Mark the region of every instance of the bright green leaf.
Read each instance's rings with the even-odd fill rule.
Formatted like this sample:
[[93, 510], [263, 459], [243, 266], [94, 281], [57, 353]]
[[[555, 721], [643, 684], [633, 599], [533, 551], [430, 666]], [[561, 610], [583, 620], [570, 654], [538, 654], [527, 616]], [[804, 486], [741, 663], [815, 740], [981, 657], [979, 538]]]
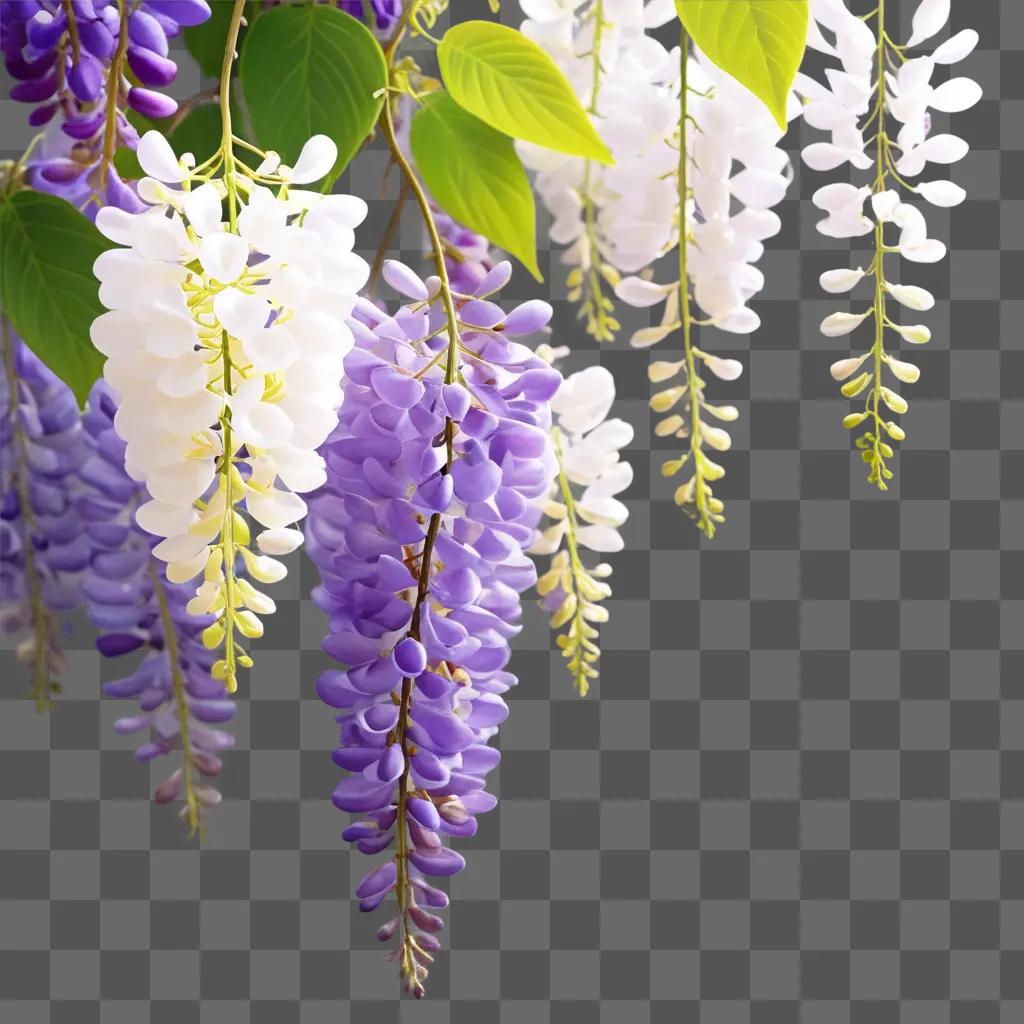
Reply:
[[286, 163], [294, 163], [307, 139], [319, 132], [333, 138], [340, 154], [331, 179], [337, 176], [363, 144], [381, 111], [382, 97], [374, 95], [386, 86], [387, 72], [383, 51], [371, 32], [360, 21], [331, 6], [283, 6], [261, 15], [249, 30], [240, 56], [240, 79], [256, 140], [263, 148], [277, 151]]
[[70, 386], [79, 402], [84, 405], [91, 385], [101, 374], [104, 358], [90, 343], [90, 325], [105, 310], [98, 298], [98, 283], [91, 270], [97, 256], [112, 245], [72, 205], [54, 196], [23, 190], [0, 200], [0, 301], [15, 330], [48, 367]]
[[677, 12], [686, 30], [707, 57], [763, 101], [783, 130], [787, 124], [786, 108], [788, 96], [805, 50], [809, 17], [808, 0], [676, 0]]
[[538, 280], [542, 279], [536, 259], [534, 198], [527, 176], [509, 137], [493, 129], [455, 103], [448, 95], [442, 93], [430, 96], [412, 119], [410, 142], [416, 165], [433, 197], [448, 214], [464, 226], [485, 236], [496, 245], [516, 256]]
[[[234, 6], [232, 0], [221, 0], [211, 3], [211, 17], [204, 22], [184, 29], [183, 36], [185, 47], [196, 60], [204, 76], [218, 79], [220, 76], [227, 36]], [[258, 10], [253, 3], [247, 3], [245, 15], [249, 21]]]
[[441, 75], [453, 99], [461, 106], [495, 129], [507, 135], [561, 152], [606, 163], [612, 163], [611, 154], [596, 132], [586, 112], [560, 69], [540, 46], [514, 29], [490, 22], [470, 21], [453, 26], [445, 34], [437, 50]]

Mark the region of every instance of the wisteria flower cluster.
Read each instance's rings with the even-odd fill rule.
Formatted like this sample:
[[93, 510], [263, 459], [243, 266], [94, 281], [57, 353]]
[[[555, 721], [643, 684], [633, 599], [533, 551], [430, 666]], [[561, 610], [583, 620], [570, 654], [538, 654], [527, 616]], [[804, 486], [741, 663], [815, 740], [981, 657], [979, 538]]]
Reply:
[[561, 375], [514, 338], [540, 330], [552, 313], [546, 303], [529, 302], [505, 314], [490, 298], [507, 280], [512, 267], [500, 262], [469, 295], [452, 291], [458, 341], [443, 333], [450, 328], [438, 277], [424, 281], [403, 264], [386, 263], [386, 281], [413, 301], [391, 315], [364, 301], [358, 305], [351, 323], [357, 343], [345, 360], [345, 398], [337, 428], [324, 446], [328, 483], [309, 501], [308, 552], [321, 571], [322, 584], [313, 596], [330, 617], [326, 651], [349, 666], [321, 675], [317, 691], [326, 703], [342, 710], [336, 763], [351, 772], [333, 793], [338, 808], [364, 816], [344, 836], [368, 855], [393, 848], [392, 858], [366, 875], [356, 890], [362, 910], [372, 910], [393, 892], [399, 913], [380, 930], [383, 941], [398, 933], [397, 955], [409, 990], [420, 995], [440, 921], [424, 909], [445, 901], [422, 877], [447, 876], [462, 869], [463, 857], [442, 843], [442, 836], [472, 835], [476, 815], [493, 807], [495, 800], [483, 790], [485, 776], [498, 762], [498, 753], [486, 744], [508, 712], [502, 696], [516, 681], [507, 671], [510, 638], [519, 631], [520, 594], [536, 580], [533, 564], [523, 551], [534, 538], [538, 499], [546, 492], [555, 470], [549, 446], [550, 404]]
[[166, 579], [164, 564], [152, 556], [158, 538], [142, 529], [134, 519], [146, 496], [145, 488], [125, 471], [126, 446], [114, 427], [118, 405], [111, 387], [102, 380], [95, 384], [82, 420], [90, 454], [79, 470], [80, 485], [74, 497], [90, 559], [80, 584], [90, 619], [98, 630], [97, 648], [104, 656], [114, 658], [140, 651], [144, 654], [127, 676], [103, 685], [106, 695], [138, 700], [138, 712], [115, 721], [114, 730], [123, 735], [141, 733], [146, 737], [135, 753], [141, 763], [178, 751], [182, 761], [157, 788], [154, 799], [161, 804], [181, 799], [181, 815], [191, 834], [202, 830], [204, 811], [220, 803], [220, 792], [200, 779], [216, 777], [221, 769], [220, 754], [235, 743], [232, 735], [218, 727], [236, 714], [234, 702], [224, 699], [224, 683], [210, 675], [215, 656], [202, 642], [202, 632], [213, 623], [213, 616], [189, 613], [189, 588]]
[[[930, 83], [937, 67], [955, 64], [970, 54], [979, 40], [976, 32], [966, 28], [938, 46], [930, 55], [912, 57], [906, 52], [934, 37], [948, 22], [951, 0], [922, 0], [913, 17], [911, 37], [901, 47], [888, 34], [885, 0], [881, 0], [874, 14], [875, 28], [851, 13], [843, 0], [814, 0], [813, 17], [835, 40], [830, 43], [820, 31], [813, 32], [809, 44], [840, 60], [842, 70], [828, 70], [828, 87], [803, 74], [796, 83], [807, 100], [804, 116], [811, 126], [830, 132], [830, 142], [814, 142], [803, 150], [804, 162], [815, 171], [830, 171], [847, 164], [861, 172], [874, 168], [874, 181], [863, 186], [842, 182], [822, 186], [814, 195], [814, 204], [828, 215], [817, 226], [822, 234], [839, 240], [873, 234], [873, 254], [868, 266], [828, 271], [821, 276], [821, 287], [830, 294], [849, 294], [866, 278], [873, 282], [873, 302], [861, 312], [841, 311], [826, 316], [821, 328], [826, 337], [846, 336], [870, 319], [875, 339], [867, 351], [835, 362], [831, 371], [846, 398], [864, 398], [864, 410], [848, 414], [843, 425], [852, 430], [867, 425], [855, 442], [868, 469], [868, 481], [885, 491], [894, 474], [887, 464], [894, 453], [889, 441], [903, 441], [905, 430], [888, 415], [906, 413], [908, 400], [886, 383], [886, 371], [896, 382], [912, 384], [921, 377], [918, 365], [894, 356], [886, 347], [887, 332], [915, 345], [928, 343], [932, 331], [924, 324], [904, 324], [891, 318], [889, 300], [912, 312], [929, 311], [936, 301], [925, 288], [886, 278], [885, 256], [894, 253], [911, 263], [934, 263], [945, 257], [946, 245], [930, 237], [922, 208], [902, 199], [900, 188], [938, 207], [952, 207], [965, 200], [965, 189], [941, 177], [910, 184], [931, 165], [950, 165], [968, 153], [968, 144], [956, 135], [932, 132], [932, 113], [959, 113], [972, 107], [981, 99], [981, 89], [972, 79], [956, 76], [935, 87]], [[889, 135], [892, 124], [900, 126], [894, 138]]]
[[610, 167], [532, 144], [518, 144], [526, 166], [536, 171], [535, 188], [552, 216], [551, 241], [567, 246], [561, 260], [571, 268], [568, 278], [571, 300], [580, 302], [580, 313], [589, 334], [599, 341], [611, 341], [619, 328], [611, 295], [622, 273], [637, 273], [673, 246], [677, 233], [675, 218], [676, 192], [669, 179], [676, 159], [667, 143], [678, 124], [677, 64], [666, 49], [646, 32], [667, 23], [674, 15], [671, 3], [653, 0], [581, 0], [556, 4], [540, 0], [519, 0], [526, 18], [520, 31], [537, 42], [552, 56], [580, 97], [600, 135], [616, 158]]
[[55, 677], [67, 671], [67, 660], [60, 646], [65, 614], [80, 604], [79, 576], [89, 563], [90, 550], [72, 497], [74, 476], [88, 454], [74, 395], [17, 337], [3, 319], [3, 372], [0, 376], [0, 614], [0, 632], [24, 636], [17, 648], [17, 658], [31, 666], [32, 698], [40, 709], [48, 708], [61, 687]]
[[129, 108], [149, 118], [165, 118], [175, 113], [178, 103], [158, 90], [173, 82], [178, 69], [169, 55], [168, 39], [177, 36], [183, 27], [197, 25], [211, 17], [206, 0], [142, 0], [137, 4], [116, 0], [6, 0], [0, 7], [1, 46], [8, 72], [20, 82], [10, 91], [13, 99], [36, 105], [28, 121], [35, 126], [53, 125], [29, 166], [32, 186], [58, 194], [79, 206], [93, 199], [130, 210], [141, 207], [129, 188], [120, 178], [112, 162], [117, 146], [136, 147], [139, 136], [125, 115]]
[[[270, 584], [285, 576], [285, 566], [273, 557], [295, 550], [303, 536], [293, 527], [307, 512], [300, 495], [323, 484], [325, 463], [316, 450], [336, 424], [342, 359], [353, 341], [344, 321], [369, 273], [365, 261], [353, 254], [354, 228], [365, 216], [366, 204], [353, 196], [328, 196], [292, 187], [322, 179], [336, 160], [336, 146], [323, 135], [310, 139], [292, 170], [270, 155], [251, 177], [226, 167], [223, 180], [194, 171], [177, 159], [162, 136], [154, 132], [141, 139], [138, 159], [149, 176], [140, 182], [140, 195], [152, 206], [140, 215], [105, 207], [96, 220], [101, 231], [124, 248], [110, 249], [95, 262], [101, 301], [110, 309], [93, 324], [92, 341], [108, 357], [104, 375], [119, 397], [116, 428], [127, 442], [126, 465], [133, 478], [145, 482], [150, 498], [137, 512], [142, 528], [164, 538], [153, 552], [168, 564], [168, 578], [177, 584], [204, 575], [188, 610], [216, 616], [202, 637], [208, 646], [225, 650], [213, 666], [214, 676], [236, 689], [236, 666], [252, 664], [235, 635], [251, 638], [263, 634], [259, 616], [275, 611], [273, 599], [236, 575], [239, 557], [254, 580]], [[251, 548], [249, 518], [262, 528]], [[222, 221], [222, 200], [227, 199], [229, 223]]]
[[583, 697], [598, 674], [595, 664], [600, 656], [597, 625], [608, 620], [608, 611], [600, 603], [612, 594], [607, 580], [613, 568], [605, 561], [588, 568], [583, 562], [581, 548], [602, 554], [619, 552], [625, 547], [619, 529], [628, 517], [628, 509], [616, 496], [630, 486], [634, 475], [630, 464], [620, 458], [620, 451], [633, 440], [633, 428], [622, 419], [607, 419], [616, 395], [613, 375], [603, 366], [593, 366], [566, 377], [550, 405], [557, 421], [551, 432], [558, 473], [542, 506], [550, 522], [530, 548], [535, 555], [552, 555], [550, 568], [538, 581], [537, 588], [553, 629], [569, 628], [556, 639], [578, 693]]

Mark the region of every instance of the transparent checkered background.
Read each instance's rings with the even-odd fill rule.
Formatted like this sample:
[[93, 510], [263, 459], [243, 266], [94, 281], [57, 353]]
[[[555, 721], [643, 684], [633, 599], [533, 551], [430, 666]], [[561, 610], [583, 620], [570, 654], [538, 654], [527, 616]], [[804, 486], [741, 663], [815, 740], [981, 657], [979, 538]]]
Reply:
[[[1024, 350], [1019, 322], [1024, 258], [1024, 4], [1016, 0], [955, 0], [953, 28], [978, 27], [983, 42], [960, 70], [982, 81], [985, 100], [954, 123], [973, 151], [954, 171], [971, 196], [958, 210], [927, 212], [932, 230], [951, 242], [951, 258], [933, 267], [907, 267], [906, 280], [932, 287], [940, 298], [912, 402], [894, 488], [883, 498], [868, 488], [839, 421], [847, 408], [826, 371], [844, 344], [821, 338], [816, 325], [836, 304], [818, 291], [819, 272], [848, 262], [843, 247], [817, 234], [809, 195], [829, 178], [802, 172], [763, 265], [769, 284], [756, 305], [765, 323], [753, 342], [717, 335], [700, 343], [745, 360], [750, 372], [713, 390], [742, 409], [722, 486], [729, 523], [707, 544], [672, 505], [646, 403], [648, 355], [619, 344], [599, 352], [618, 380], [621, 413], [636, 426], [626, 554], [617, 557], [601, 684], [585, 702], [574, 697], [540, 614], [531, 606], [513, 664], [522, 678], [501, 736], [500, 806], [461, 847], [469, 866], [454, 882], [450, 925], [423, 1004], [399, 1000], [396, 974], [372, 936], [383, 915], [360, 916], [349, 895], [366, 862], [339, 842], [342, 817], [332, 808], [334, 719], [315, 699], [323, 620], [306, 599], [316, 575], [306, 563], [275, 590], [279, 603], [239, 701], [238, 748], [226, 757], [225, 796], [202, 852], [188, 846], [174, 814], [147, 801], [154, 782], [109, 727], [124, 705], [98, 699], [99, 683], [121, 671], [99, 660], [83, 625], [72, 636], [67, 694], [52, 717], [39, 717], [22, 698], [20, 667], [4, 653], [0, 730], [0, 1018], [11, 1024], [322, 1024], [599, 1022], [603, 1024], [1004, 1024], [1024, 1020]], [[599, 358], [565, 299], [557, 253], [542, 252], [543, 287], [518, 271], [504, 298], [552, 297], [556, 340], [573, 345], [572, 369]], [[360, 156], [347, 185], [372, 203], [359, 243], [371, 255], [397, 187], [378, 200], [385, 158], [378, 150]], [[24, 107], [2, 101], [3, 155], [15, 155], [29, 138]], [[420, 229], [411, 210], [400, 238], [406, 260], [422, 254]], [[484, 1], [456, 0], [459, 17], [488, 16]], [[180, 96], [200, 85], [191, 64], [181, 71]], [[896, 4], [905, 36], [912, 4]], [[627, 313], [623, 336], [641, 320]]]

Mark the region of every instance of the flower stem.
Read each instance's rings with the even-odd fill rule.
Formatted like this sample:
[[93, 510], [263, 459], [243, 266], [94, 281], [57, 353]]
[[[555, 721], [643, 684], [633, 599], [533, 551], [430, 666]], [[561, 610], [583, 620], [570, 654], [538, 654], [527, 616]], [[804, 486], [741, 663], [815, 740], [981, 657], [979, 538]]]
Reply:
[[556, 428], [552, 431], [553, 446], [557, 464], [559, 486], [566, 509], [566, 546], [570, 561], [570, 576], [572, 583], [572, 593], [576, 603], [569, 635], [576, 635], [577, 649], [568, 666], [573, 676], [574, 685], [581, 697], [586, 696], [589, 689], [589, 681], [585, 670], [586, 662], [583, 656], [586, 626], [583, 613], [586, 603], [579, 581], [585, 572], [580, 557], [576, 533], [578, 524], [575, 502], [567, 475], [564, 468], [560, 429]]
[[164, 643], [169, 665], [173, 697], [176, 705], [183, 756], [182, 781], [186, 807], [185, 818], [189, 839], [198, 834], [200, 841], [204, 838], [202, 821], [194, 787], [190, 721], [175, 625], [170, 610], [160, 571], [152, 559], [149, 566], [149, 574], [158, 604], [164, 636]]
[[685, 28], [681, 28], [680, 63], [680, 102], [678, 184], [679, 208], [679, 299], [687, 384], [687, 395], [690, 417], [690, 449], [693, 457], [694, 479], [693, 500], [698, 528], [710, 539], [714, 536], [715, 526], [708, 507], [709, 490], [704, 475], [701, 450], [700, 409], [701, 387], [692, 340], [692, 311], [690, 301], [687, 256], [688, 230], [686, 216], [686, 208], [689, 192], [689, 156], [686, 143], [686, 130], [689, 119], [688, 106], [688, 36]]
[[[397, 784], [396, 855], [396, 894], [401, 920], [402, 950], [401, 971], [410, 990], [417, 996], [424, 994], [413, 952], [417, 945], [409, 927], [408, 912], [412, 904], [411, 881], [408, 868], [409, 844], [406, 815], [411, 769], [411, 755], [406, 738], [411, 711], [413, 679], [406, 676], [402, 681], [396, 735], [404, 760], [403, 771]], [[392, 93], [389, 89], [385, 95], [380, 125], [394, 161], [399, 167], [418, 205], [430, 240], [433, 258], [440, 283], [440, 296], [446, 313], [448, 340], [446, 356], [445, 383], [450, 384], [458, 380], [460, 339], [457, 314], [445, 263], [445, 252], [426, 193], [397, 140], [392, 109]], [[417, 582], [417, 590], [407, 636], [419, 641], [422, 611], [428, 596], [433, 562], [433, 549], [441, 524], [441, 512], [431, 514], [424, 541]], [[453, 460], [454, 422], [446, 417], [444, 434], [447, 460], [441, 472], [449, 474]], [[396, 52], [412, 7], [407, 10], [400, 27], [386, 49], [390, 77]]]
[[5, 316], [0, 315], [3, 339], [3, 357], [9, 406], [8, 413], [11, 417], [14, 443], [17, 452], [16, 463], [12, 469], [12, 477], [18, 500], [23, 526], [21, 539], [29, 601], [29, 611], [34, 644], [32, 697], [39, 712], [53, 709], [52, 693], [54, 689], [49, 655], [54, 631], [53, 615], [43, 601], [41, 580], [37, 563], [33, 535], [34, 522], [28, 476], [27, 441], [18, 414], [18, 399], [19, 385], [14, 364], [13, 345], [9, 322]]
[[[884, 427], [880, 412], [886, 317], [886, 296], [884, 270], [885, 242], [883, 221], [876, 216], [874, 235], [875, 248], [874, 269], [874, 302], [875, 336], [872, 349], [873, 382], [870, 402], [873, 427], [869, 481], [883, 491], [888, 488], [884, 477], [885, 462], [881, 447]], [[888, 170], [888, 140], [885, 128], [885, 48], [887, 36], [885, 26], [885, 0], [879, 0], [877, 11], [877, 71], [878, 79], [875, 108], [872, 116], [877, 119], [876, 148], [876, 176], [873, 193], [877, 195], [885, 190]]]
[[119, 10], [120, 18], [117, 47], [111, 61], [108, 73], [103, 147], [98, 179], [100, 189], [105, 187], [116, 147], [117, 131], [118, 101], [129, 36], [128, 20], [130, 12], [129, 7], [129, 0], [119, 0]]
[[221, 151], [223, 156], [223, 175], [227, 192], [229, 219], [231, 230], [237, 230], [237, 200], [234, 173], [235, 163], [233, 149], [230, 101], [230, 84], [232, 67], [243, 17], [246, 0], [234, 0], [234, 5], [225, 43], [220, 82], [220, 109], [222, 125]]

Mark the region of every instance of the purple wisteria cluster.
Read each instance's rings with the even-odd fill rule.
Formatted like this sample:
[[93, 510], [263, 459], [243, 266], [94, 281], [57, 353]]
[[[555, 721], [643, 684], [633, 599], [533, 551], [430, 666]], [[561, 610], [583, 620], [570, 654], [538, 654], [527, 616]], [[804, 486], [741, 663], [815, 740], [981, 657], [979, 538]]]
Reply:
[[35, 105], [28, 121], [34, 126], [53, 124], [30, 160], [28, 183], [39, 190], [59, 194], [79, 206], [93, 195], [107, 203], [131, 210], [142, 209], [132, 190], [122, 182], [111, 162], [117, 146], [136, 148], [139, 136], [124, 114], [128, 107], [149, 118], [169, 117], [178, 109], [175, 101], [158, 90], [174, 80], [178, 68], [168, 54], [168, 39], [177, 35], [183, 27], [199, 24], [211, 16], [207, 0], [143, 0], [139, 3], [97, 0], [5, 0], [0, 5], [0, 44], [8, 71], [17, 82], [10, 92], [13, 99]]
[[513, 337], [534, 333], [549, 321], [551, 306], [529, 301], [506, 314], [490, 298], [511, 276], [508, 262], [497, 264], [469, 293], [453, 292], [460, 342], [452, 352], [438, 277], [422, 280], [401, 263], [384, 264], [384, 280], [412, 301], [392, 315], [361, 299], [351, 324], [357, 343], [346, 359], [345, 397], [338, 427], [322, 448], [329, 481], [309, 502], [307, 548], [322, 577], [313, 599], [330, 617], [324, 650], [349, 668], [324, 672], [317, 685], [322, 701], [341, 710], [335, 763], [349, 772], [332, 795], [336, 807], [362, 816], [342, 836], [367, 855], [392, 850], [391, 859], [370, 870], [355, 889], [362, 911], [372, 911], [394, 892], [398, 912], [378, 932], [382, 942], [397, 936], [396, 955], [407, 990], [419, 996], [442, 921], [428, 909], [445, 906], [448, 898], [425, 878], [451, 876], [466, 862], [443, 838], [475, 834], [477, 816], [497, 803], [483, 787], [500, 754], [487, 744], [509, 712], [502, 696], [517, 680], [507, 670], [510, 640], [519, 630], [520, 594], [535, 582], [535, 568], [524, 552], [535, 536], [538, 499], [546, 493], [555, 469], [549, 445], [550, 403], [562, 376]]
[[152, 557], [152, 547], [161, 539], [142, 530], [135, 522], [135, 510], [146, 497], [145, 488], [125, 472], [125, 445], [114, 429], [117, 402], [103, 379], [94, 384], [83, 420], [91, 454], [80, 470], [81, 492], [75, 503], [93, 556], [81, 584], [91, 620], [101, 633], [95, 644], [103, 656], [116, 657], [136, 651], [145, 652], [129, 674], [102, 687], [110, 697], [138, 699], [138, 712], [118, 720], [114, 728], [121, 734], [142, 733], [145, 738], [134, 755], [142, 763], [180, 751], [183, 761], [155, 791], [156, 802], [182, 801], [181, 815], [193, 833], [201, 826], [202, 811], [220, 802], [220, 792], [198, 777], [213, 778], [221, 771], [220, 753], [234, 744], [234, 736], [218, 727], [234, 717], [236, 706], [226, 698], [223, 683], [213, 679], [209, 671], [216, 654], [202, 645], [201, 632], [213, 622], [213, 616], [190, 615], [187, 609], [191, 587], [167, 581], [164, 564]]
[[89, 563], [89, 547], [71, 497], [76, 471], [87, 456], [77, 404], [71, 391], [19, 340], [4, 322], [3, 371], [0, 375], [0, 468], [2, 487], [0, 506], [0, 631], [7, 635], [27, 633], [16, 650], [20, 660], [32, 666], [32, 694], [41, 710], [50, 706], [52, 694], [60, 689], [53, 677], [66, 670], [67, 662], [60, 647], [61, 615], [81, 603], [78, 575]]

